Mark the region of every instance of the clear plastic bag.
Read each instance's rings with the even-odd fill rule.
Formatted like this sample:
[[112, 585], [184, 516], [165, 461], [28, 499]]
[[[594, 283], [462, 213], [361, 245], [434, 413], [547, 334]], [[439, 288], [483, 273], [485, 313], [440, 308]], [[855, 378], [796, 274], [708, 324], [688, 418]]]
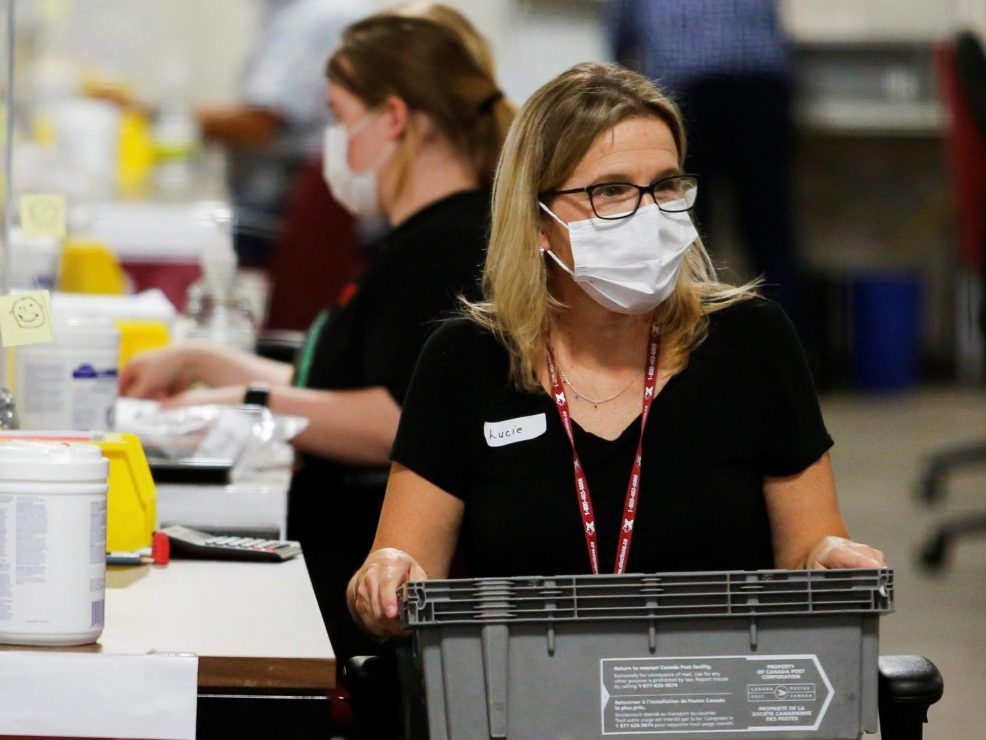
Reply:
[[149, 457], [173, 461], [204, 459], [232, 461], [235, 477], [250, 471], [290, 465], [294, 457], [289, 442], [309, 425], [305, 417], [279, 415], [262, 406], [241, 406], [207, 405], [162, 409], [157, 402], [122, 398], [117, 405], [117, 431], [131, 432], [139, 436]]

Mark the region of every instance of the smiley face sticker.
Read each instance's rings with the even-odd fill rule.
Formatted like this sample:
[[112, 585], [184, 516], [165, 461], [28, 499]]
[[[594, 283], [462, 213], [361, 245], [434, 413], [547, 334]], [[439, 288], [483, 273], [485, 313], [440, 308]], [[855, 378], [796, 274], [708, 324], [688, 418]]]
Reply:
[[66, 233], [66, 208], [64, 195], [55, 194], [25, 194], [20, 196], [20, 218], [24, 235], [29, 238], [42, 237], [64, 238]]
[[24, 296], [16, 299], [14, 302], [11, 310], [14, 320], [20, 328], [29, 329], [38, 328], [47, 321], [46, 314], [43, 304], [32, 296]]
[[50, 320], [50, 302], [47, 290], [28, 293], [22, 293], [0, 297], [0, 340], [4, 346], [12, 346], [52, 341], [53, 336]]

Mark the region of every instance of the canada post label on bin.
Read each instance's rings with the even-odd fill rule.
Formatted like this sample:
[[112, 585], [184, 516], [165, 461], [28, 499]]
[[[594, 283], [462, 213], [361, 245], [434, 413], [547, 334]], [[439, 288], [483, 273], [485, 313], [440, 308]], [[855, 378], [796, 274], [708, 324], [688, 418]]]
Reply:
[[600, 664], [601, 713], [602, 734], [671, 734], [717, 732], [814, 731], [819, 728], [833, 695], [833, 689], [816, 655], [758, 655], [754, 656], [705, 656], [601, 659]]

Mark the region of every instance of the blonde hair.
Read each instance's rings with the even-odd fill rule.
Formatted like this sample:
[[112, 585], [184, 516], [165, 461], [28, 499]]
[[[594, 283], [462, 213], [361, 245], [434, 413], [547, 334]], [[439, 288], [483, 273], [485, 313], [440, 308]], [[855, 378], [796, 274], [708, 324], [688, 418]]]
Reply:
[[327, 64], [327, 77], [361, 99], [370, 108], [380, 106], [390, 94], [402, 99], [410, 111], [423, 113], [435, 128], [474, 169], [484, 187], [491, 186], [501, 147], [516, 110], [504, 97], [491, 70], [487, 68], [489, 51], [477, 56], [472, 45], [486, 43], [462, 15], [445, 8], [441, 16], [459, 20], [451, 24], [416, 15], [403, 15], [390, 11], [377, 14], [349, 26]]
[[478, 65], [492, 78], [496, 79], [496, 71], [492, 53], [487, 41], [463, 13], [447, 5], [421, 0], [416, 0], [393, 8], [383, 13], [403, 17], [422, 18], [442, 24], [455, 32]]
[[[491, 235], [483, 277], [484, 302], [465, 304], [466, 313], [497, 336], [511, 354], [511, 380], [516, 386], [533, 392], [542, 389], [537, 372], [544, 364], [546, 336], [551, 313], [566, 308], [549, 293], [547, 264], [537, 249], [541, 215], [538, 205], [539, 195], [559, 186], [569, 177], [597, 137], [624, 120], [637, 117], [657, 118], [668, 126], [676, 144], [680, 166], [685, 161], [686, 141], [681, 115], [673, 101], [642, 75], [612, 64], [584, 63], [571, 68], [537, 90], [521, 108], [505, 142], [494, 182]], [[704, 339], [707, 331], [707, 314], [756, 295], [756, 283], [733, 286], [720, 282], [701, 240], [696, 240], [686, 253], [674, 292], [653, 313], [662, 331], [662, 362], [677, 371], [686, 365], [690, 352]]]

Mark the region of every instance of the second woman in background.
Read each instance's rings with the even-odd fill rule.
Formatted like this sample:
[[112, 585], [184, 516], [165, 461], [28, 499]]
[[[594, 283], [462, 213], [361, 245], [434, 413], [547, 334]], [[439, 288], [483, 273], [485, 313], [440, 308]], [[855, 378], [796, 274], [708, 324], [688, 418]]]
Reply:
[[[417, 355], [434, 321], [453, 307], [458, 295], [476, 296], [489, 220], [489, 190], [500, 149], [513, 113], [492, 76], [485, 44], [468, 22], [454, 11], [440, 6], [374, 16], [350, 26], [327, 64], [328, 102], [336, 119], [326, 136], [325, 174], [334, 197], [356, 215], [384, 215], [390, 227], [371, 264], [338, 306], [323, 313], [315, 322], [295, 368], [220, 348], [194, 345], [143, 355], [131, 363], [120, 380], [124, 394], [165, 399], [170, 403], [241, 402], [247, 387], [260, 381], [269, 384], [268, 405], [276, 412], [308, 416], [312, 424], [293, 441], [303, 455], [290, 492], [288, 535], [300, 540], [340, 667], [350, 655], [373, 652], [375, 646], [353, 625], [345, 607], [345, 583], [371, 544], [383, 496], [383, 476], [374, 474], [386, 465], [403, 399]], [[197, 382], [214, 388], [188, 391]]]

